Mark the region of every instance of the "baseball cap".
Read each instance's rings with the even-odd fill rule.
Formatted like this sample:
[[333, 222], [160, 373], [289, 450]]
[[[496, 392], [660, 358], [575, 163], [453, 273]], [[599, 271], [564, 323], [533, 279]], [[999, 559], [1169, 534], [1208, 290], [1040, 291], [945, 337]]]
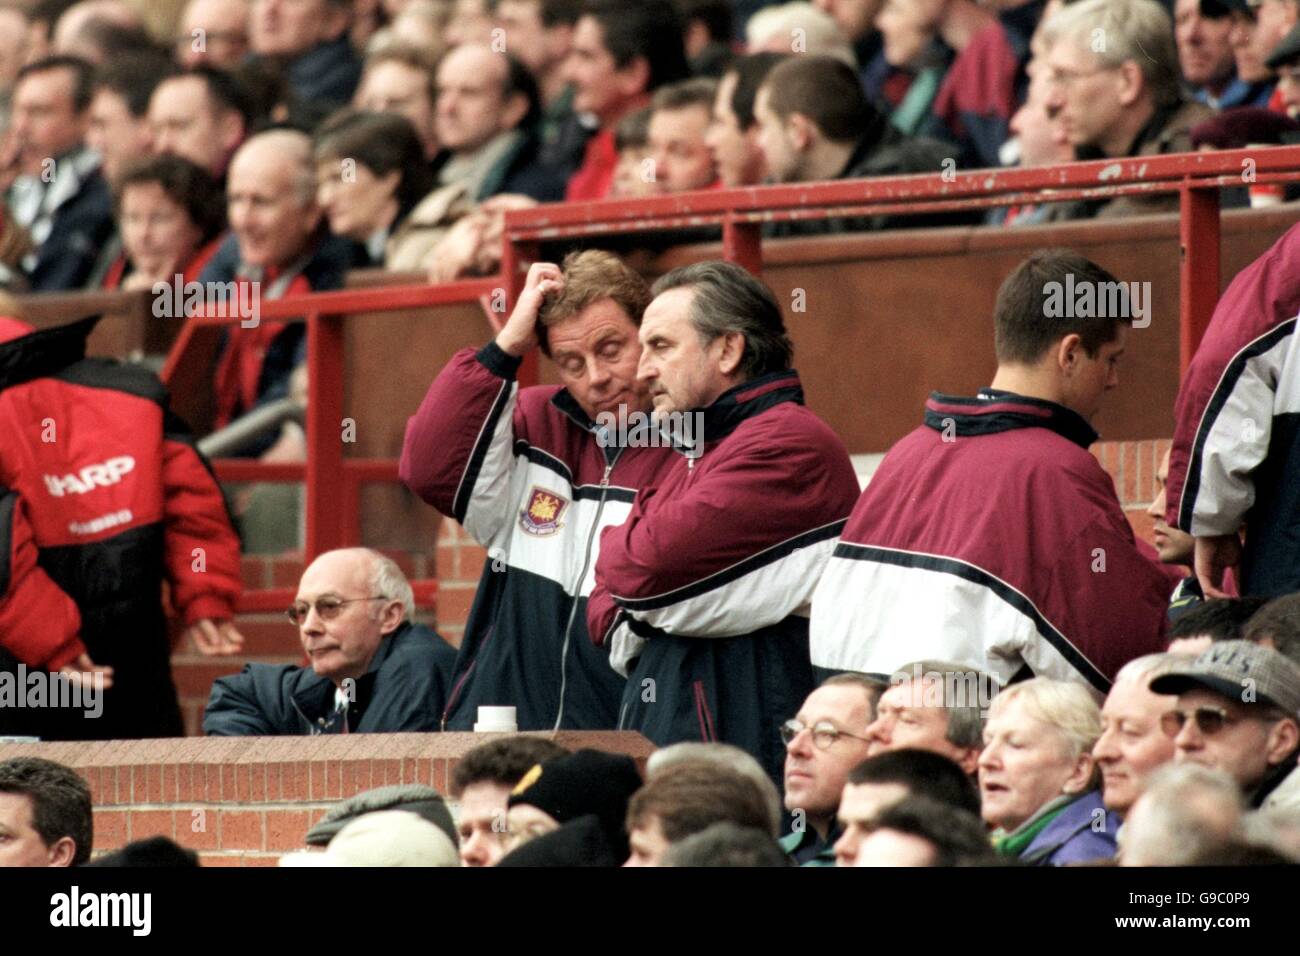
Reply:
[[1217, 642], [1196, 658], [1170, 665], [1151, 680], [1148, 687], [1156, 694], [1179, 694], [1190, 689], [1205, 688], [1230, 699], [1245, 703], [1258, 702], [1275, 706], [1294, 716], [1300, 715], [1300, 667], [1276, 651], [1250, 641], [1233, 640]]

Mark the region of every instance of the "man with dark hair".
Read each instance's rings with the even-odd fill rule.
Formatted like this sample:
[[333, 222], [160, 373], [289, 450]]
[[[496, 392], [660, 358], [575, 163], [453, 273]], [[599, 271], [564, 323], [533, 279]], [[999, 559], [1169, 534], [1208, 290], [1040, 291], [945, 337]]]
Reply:
[[519, 782], [533, 767], [563, 755], [568, 751], [544, 737], [519, 735], [492, 740], [469, 751], [453, 766], [449, 786], [451, 796], [459, 802], [458, 824], [460, 857], [464, 866], [492, 866], [505, 854], [506, 818], [509, 796]]
[[716, 78], [724, 71], [732, 57], [733, 24], [734, 12], [731, 0], [674, 0], [683, 28], [684, 49], [693, 75], [700, 77]]
[[[754, 113], [759, 128], [758, 139], [769, 179], [781, 183], [805, 182], [915, 173], [940, 173], [956, 153], [952, 145], [924, 137], [908, 137], [894, 126], [868, 102], [852, 69], [833, 57], [799, 55], [775, 66], [764, 80], [755, 98]], [[961, 221], [950, 215], [928, 215], [916, 217], [881, 217], [811, 220], [771, 224], [766, 231], [769, 236], [864, 230], [903, 225], [941, 225]]]
[[715, 97], [716, 84], [710, 80], [697, 78], [661, 87], [653, 96], [647, 138], [656, 180], [660, 191], [669, 193], [706, 189], [717, 180], [712, 156], [705, 138]]
[[1087, 450], [1098, 436], [1091, 425], [1108, 391], [1118, 385], [1118, 368], [1132, 318], [1124, 286], [1098, 265], [1066, 249], [1032, 253], [1003, 283], [995, 307], [997, 370], [991, 386], [972, 398], [934, 393], [926, 405], [925, 423], [891, 448], [859, 500], [814, 597], [810, 644], [815, 667], [888, 674], [906, 660], [921, 657], [960, 661], [991, 675], [1001, 686], [1025, 674], [1080, 681], [1103, 693], [1123, 662], [1162, 649], [1169, 584], [1156, 565], [1142, 555], [1116, 496], [1112, 480]]
[[749, 827], [742, 827], [730, 822], [719, 822], [670, 846], [661, 863], [664, 867], [746, 867], [786, 868], [792, 865], [790, 859], [765, 831]]
[[149, 101], [148, 115], [155, 153], [179, 156], [197, 164], [223, 183], [231, 159], [250, 131], [252, 124], [252, 111], [246, 92], [231, 75], [215, 68], [201, 65], [163, 78], [156, 86]]
[[1171, 622], [1168, 634], [1170, 653], [1197, 655], [1208, 649], [1212, 643], [1229, 640], [1250, 639], [1243, 632], [1248, 622], [1268, 603], [1268, 599], [1260, 597], [1222, 598], [1203, 601]]
[[651, 394], [655, 422], [672, 436], [672, 460], [653, 492], [640, 492], [625, 522], [602, 533], [592, 595], [587, 608], [591, 639], [610, 649], [610, 663], [628, 678], [620, 714], [620, 729], [638, 730], [660, 746], [685, 739], [723, 740], [749, 751], [778, 780], [784, 755], [776, 729], [804, 701], [814, 684], [807, 651], [807, 619], [801, 615], [859, 486], [843, 444], [806, 406], [779, 304], [768, 287], [736, 264], [710, 261], [675, 269], [657, 281], [639, 333], [642, 350], [637, 381]]
[[1265, 106], [1272, 87], [1266, 81], [1253, 83], [1238, 77], [1232, 42], [1234, 27], [1230, 7], [1219, 0], [1175, 0], [1173, 12], [1175, 33], [1179, 62], [1183, 78], [1195, 99], [1217, 110], [1229, 109], [1238, 106]]
[[8, 135], [17, 146], [18, 175], [5, 198], [14, 221], [29, 232], [35, 249], [20, 261], [24, 273], [33, 291], [65, 291], [80, 288], [90, 276], [101, 248], [113, 231], [111, 192], [97, 154], [84, 143], [90, 119], [93, 69], [89, 63], [73, 57], [55, 56], [29, 63], [20, 69], [14, 86]]
[[198, 868], [200, 864], [197, 853], [164, 836], [154, 837], [133, 841], [120, 849], [103, 855], [85, 865], [94, 868], [112, 868], [119, 867]]
[[1300, 592], [1280, 597], [1267, 602], [1252, 615], [1243, 627], [1241, 637], [1246, 640], [1272, 648], [1295, 663], [1300, 664]]
[[[515, 705], [519, 729], [608, 729], [616, 724], [624, 680], [610, 668], [608, 651], [594, 646], [585, 632], [586, 610], [599, 530], [625, 521], [638, 488], [653, 487], [676, 455], [665, 446], [614, 447], [598, 424], [598, 417], [624, 409], [640, 416], [649, 405], [645, 385], [637, 381], [637, 328], [651, 296], [643, 278], [610, 253], [589, 249], [569, 256], [562, 266], [538, 262], [531, 267], [515, 308], [492, 342], [480, 350], [462, 349], [438, 375], [407, 427], [399, 472], [406, 487], [459, 523], [489, 552], [459, 652], [453, 695], [443, 719], [446, 729], [470, 730], [479, 706]], [[539, 348], [554, 361], [561, 385], [519, 389], [514, 378], [525, 356]]]
[[125, 165], [150, 153], [152, 139], [147, 117], [150, 98], [160, 78], [168, 69], [168, 60], [161, 54], [138, 53], [120, 58], [102, 66], [95, 74], [86, 143], [101, 155], [101, 167], [110, 184], [115, 183]]
[[252, 0], [249, 24], [249, 41], [253, 56], [280, 65], [293, 92], [302, 103], [314, 105], [325, 113], [350, 102], [360, 78], [361, 62], [348, 39], [353, 17], [352, 0]]
[[682, 24], [670, 0], [642, 0], [630, 5], [618, 0], [589, 0], [574, 30], [571, 52], [565, 68], [565, 77], [575, 87], [574, 110], [594, 116], [601, 129], [587, 144], [583, 162], [568, 182], [565, 198], [572, 201], [604, 198], [609, 193], [617, 160], [612, 133], [622, 116], [645, 105], [651, 93], [660, 86], [689, 76], [684, 50]]
[[35, 757], [15, 757], [0, 762], [0, 867], [68, 867], [82, 865], [90, 858], [93, 841], [93, 819], [91, 794], [86, 782], [73, 770], [61, 764]]
[[759, 128], [754, 116], [754, 102], [759, 88], [768, 73], [786, 57], [783, 53], [761, 52], [734, 59], [720, 78], [712, 111], [712, 120], [706, 134], [706, 141], [711, 151], [723, 187], [730, 187], [760, 184], [766, 177], [765, 159], [758, 142]]
[[625, 865], [631, 867], [660, 866], [669, 846], [716, 823], [730, 822], [743, 827], [765, 830], [771, 826], [764, 795], [755, 782], [739, 772], [712, 762], [690, 760], [670, 766], [656, 775], [634, 794], [628, 805], [626, 827], [629, 837], [630, 854]]
[[834, 865], [833, 847], [840, 831], [835, 815], [848, 773], [867, 753], [866, 728], [872, 723], [883, 684], [857, 674], [834, 675], [811, 693], [796, 715], [780, 727], [786, 750], [784, 769], [784, 804], [792, 816], [792, 831], [781, 839], [782, 849], [800, 866]]
[[904, 799], [882, 810], [864, 836], [856, 842], [846, 834], [844, 851], [836, 858], [838, 866], [904, 866], [947, 867], [985, 862], [991, 863], [996, 860], [984, 825], [979, 817], [967, 811], [923, 795], [916, 795]]
[[846, 780], [846, 787], [879, 788], [871, 792], [861, 791], [860, 796], [871, 796], [881, 807], [892, 797], [885, 787], [899, 786], [903, 796], [918, 795], [927, 796], [969, 812], [979, 814], [980, 797], [977, 785], [958, 763], [931, 750], [904, 748], [879, 753], [869, 757], [851, 770]]

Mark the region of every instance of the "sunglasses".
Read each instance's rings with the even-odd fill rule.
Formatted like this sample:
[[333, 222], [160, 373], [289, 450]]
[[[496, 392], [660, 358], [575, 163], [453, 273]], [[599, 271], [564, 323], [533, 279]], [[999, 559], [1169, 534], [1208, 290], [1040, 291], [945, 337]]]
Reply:
[[1203, 706], [1190, 711], [1172, 710], [1162, 715], [1160, 722], [1163, 732], [1169, 737], [1177, 737], [1189, 719], [1193, 721], [1199, 733], [1203, 736], [1213, 736], [1230, 724], [1237, 722], [1227, 711], [1217, 707]]

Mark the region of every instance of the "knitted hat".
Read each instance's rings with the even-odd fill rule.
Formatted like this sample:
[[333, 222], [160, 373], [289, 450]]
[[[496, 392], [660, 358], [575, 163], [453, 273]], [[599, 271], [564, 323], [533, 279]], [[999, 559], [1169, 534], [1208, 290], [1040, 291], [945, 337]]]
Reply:
[[535, 806], [562, 824], [589, 814], [595, 814], [611, 843], [625, 842], [623, 826], [630, 797], [642, 786], [642, 780], [633, 758], [590, 749], [583, 749], [534, 766], [519, 782], [508, 801], [509, 806], [524, 804]]

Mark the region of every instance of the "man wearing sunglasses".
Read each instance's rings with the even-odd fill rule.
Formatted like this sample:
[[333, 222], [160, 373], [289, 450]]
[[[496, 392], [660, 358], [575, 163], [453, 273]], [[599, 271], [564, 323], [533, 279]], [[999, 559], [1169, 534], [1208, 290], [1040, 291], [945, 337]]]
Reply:
[[1178, 694], [1177, 705], [1161, 717], [1161, 728], [1174, 742], [1176, 762], [1190, 762], [1226, 772], [1239, 784], [1251, 808], [1300, 805], [1300, 773], [1296, 769], [1300, 746], [1300, 667], [1271, 649], [1243, 640], [1218, 642], [1198, 657], [1165, 670], [1149, 683], [1154, 694]]
[[210, 736], [275, 735], [314, 735], [331, 733], [437, 731], [456, 656], [451, 646], [430, 629], [413, 623], [414, 600], [410, 586], [395, 562], [367, 548], [350, 548], [323, 553], [305, 571], [287, 617], [297, 626], [308, 666], [247, 664], [241, 673], [216, 680], [204, 717], [204, 733]]

